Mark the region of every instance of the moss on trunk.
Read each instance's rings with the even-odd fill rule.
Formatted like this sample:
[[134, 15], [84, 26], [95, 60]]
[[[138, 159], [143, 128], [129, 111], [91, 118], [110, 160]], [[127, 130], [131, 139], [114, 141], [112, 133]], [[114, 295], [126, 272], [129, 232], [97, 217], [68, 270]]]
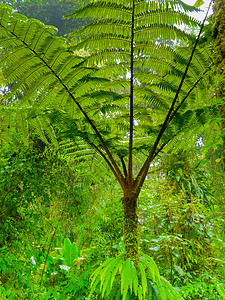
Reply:
[[123, 200], [124, 214], [123, 234], [124, 238], [125, 250], [125, 258], [130, 258], [135, 264], [137, 263], [139, 258], [138, 251], [138, 239], [139, 241], [138, 232], [138, 227], [137, 204], [137, 196], [131, 193], [131, 194], [124, 196]]

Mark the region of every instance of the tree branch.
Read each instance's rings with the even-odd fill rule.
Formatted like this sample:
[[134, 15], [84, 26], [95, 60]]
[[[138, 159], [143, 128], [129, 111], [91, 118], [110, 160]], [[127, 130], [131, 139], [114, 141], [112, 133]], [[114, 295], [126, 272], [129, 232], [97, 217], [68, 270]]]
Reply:
[[128, 173], [127, 172], [126, 166], [124, 160], [122, 156], [120, 156], [120, 158], [122, 165], [124, 173], [125, 179], [126, 181]]
[[[94, 143], [90, 142], [88, 142], [89, 144], [90, 145], [101, 155], [106, 162], [113, 173], [115, 177], [121, 186], [124, 191], [125, 184], [124, 186], [124, 181], [120, 179], [122, 178], [120, 177], [119, 177], [113, 166], [106, 156]], [[127, 176], [124, 173], [125, 177]], [[126, 169], [126, 166], [125, 167]]]
[[160, 147], [155, 153], [153, 157], [153, 159], [162, 151], [165, 146], [169, 143], [171, 139], [173, 139], [176, 135], [173, 136], [173, 137], [169, 139], [164, 143], [160, 146]]

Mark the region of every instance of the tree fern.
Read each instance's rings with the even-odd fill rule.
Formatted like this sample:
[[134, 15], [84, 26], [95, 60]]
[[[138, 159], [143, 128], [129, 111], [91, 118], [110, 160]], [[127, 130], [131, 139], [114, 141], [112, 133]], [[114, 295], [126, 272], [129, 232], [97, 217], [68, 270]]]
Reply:
[[[152, 125], [159, 126], [163, 121], [166, 113], [174, 98], [190, 56], [190, 44], [193, 44], [194, 37], [179, 29], [178, 25], [198, 26], [197, 22], [185, 14], [187, 10], [191, 11], [195, 9], [179, 1], [152, 1], [148, 2], [142, 1], [123, 1], [119, 2], [113, 1], [93, 1], [87, 6], [66, 17], [81, 18], [85, 16], [94, 19], [93, 23], [73, 34], [77, 44], [72, 48], [78, 50], [83, 48], [90, 54], [85, 63], [88, 66], [101, 65], [100, 74], [109, 78], [119, 77], [123, 82], [129, 71], [132, 78], [128, 78], [129, 85], [124, 96], [128, 105], [131, 93], [128, 89], [132, 90], [132, 106], [135, 134], [132, 147], [134, 152], [138, 148], [142, 137], [142, 146], [149, 132], [153, 132]], [[198, 49], [193, 58], [184, 83], [180, 92], [178, 102], [182, 100], [203, 74], [203, 70], [209, 65], [211, 59], [209, 53]], [[207, 90], [204, 80], [198, 82], [189, 97], [198, 101], [200, 106]], [[167, 41], [172, 39], [179, 45], [179, 40], [186, 41], [187, 47], [169, 47]], [[129, 113], [122, 115], [123, 121], [131, 130]], [[151, 143], [144, 147], [150, 149]], [[116, 122], [115, 115], [112, 121]]]
[[[179, 295], [159, 276], [158, 270], [151, 258], [140, 258], [138, 247], [138, 231], [137, 200], [151, 162], [170, 141], [181, 137], [180, 128], [187, 130], [191, 121], [202, 119], [205, 108], [204, 100], [208, 95], [207, 82], [204, 78], [211, 61], [209, 52], [204, 52], [199, 43], [203, 25], [196, 40], [194, 36], [180, 29], [179, 25], [198, 26], [199, 24], [184, 13], [195, 9], [178, 0], [174, 1], [165, 0], [155, 1], [92, 1], [87, 6], [68, 16], [77, 18], [88, 17], [94, 21], [74, 35], [74, 46], [68, 50], [64, 40], [54, 36], [55, 28], [47, 27], [35, 20], [29, 20], [12, 12], [8, 6], [0, 6], [0, 41], [2, 53], [0, 60], [6, 81], [12, 86], [11, 93], [16, 95], [16, 101], [23, 100], [26, 105], [38, 104], [40, 109], [46, 108], [50, 113], [48, 119], [51, 125], [62, 119], [62, 114], [69, 114], [66, 118], [73, 135], [78, 136], [93, 148], [97, 154], [103, 158], [115, 176], [123, 191], [125, 260], [117, 270], [121, 275], [121, 293], [124, 300], [129, 293], [145, 297], [145, 293], [160, 294], [161, 299], [179, 299]], [[92, 293], [96, 285], [100, 284], [103, 296], [111, 290], [113, 276], [116, 274], [114, 262], [111, 260], [97, 269], [94, 275]], [[143, 164], [139, 172], [134, 173], [135, 153], [142, 151], [146, 154]], [[143, 267], [141, 273], [142, 284], [138, 286], [137, 273], [139, 261]], [[86, 56], [82, 57], [75, 54], [84, 49]], [[62, 132], [69, 134], [68, 128], [63, 128]], [[130, 277], [127, 282], [125, 277], [128, 272]], [[179, 47], [179, 43], [183, 43], [185, 47]], [[144, 271], [148, 275], [145, 280]]]
[[[90, 132], [90, 123], [86, 121], [74, 99], [90, 117], [95, 119], [96, 126], [117, 154], [128, 153], [124, 146], [127, 142], [124, 138], [130, 127], [130, 116], [127, 110], [130, 96], [129, 89], [129, 80], [125, 79], [130, 67], [130, 42], [131, 38], [130, 27], [131, 21], [128, 17], [131, 12], [131, 5], [125, 2], [120, 5], [112, 2], [95, 2], [76, 12], [73, 16], [80, 17], [89, 12], [92, 18], [103, 16], [103, 19], [98, 20], [93, 24], [87, 26], [78, 33], [80, 41], [73, 49], [79, 49], [84, 46], [84, 43], [89, 44], [87, 50], [91, 55], [84, 59], [75, 55], [67, 50], [63, 39], [53, 36], [54, 28], [44, 25], [40, 22], [15, 15], [8, 14], [9, 7], [5, 7], [1, 10], [2, 18], [1, 27], [2, 45], [11, 52], [5, 51], [1, 57], [2, 61], [6, 68], [4, 72], [9, 84], [13, 84], [13, 89], [23, 101], [36, 98], [43, 108], [50, 104], [55, 107], [60, 106], [67, 110], [72, 108], [76, 120], [80, 120], [81, 131]], [[134, 30], [133, 68], [134, 74], [133, 86], [135, 99], [133, 117], [135, 121], [135, 135], [133, 151], [140, 150], [140, 140], [142, 140], [142, 148], [145, 149], [151, 146], [150, 140], [154, 140], [155, 135], [146, 140], [150, 132], [156, 132], [173, 98], [179, 84], [179, 79], [182, 75], [188, 59], [183, 50], [182, 54], [165, 44], [172, 33], [174, 38], [184, 37], [184, 33], [174, 25], [182, 22], [191, 25], [196, 25], [195, 21], [185, 15], [184, 11], [191, 8], [180, 1], [159, 1], [159, 3], [151, 2], [138, 2]], [[190, 69], [190, 75], [185, 82], [181, 95], [185, 96], [187, 92], [201, 74], [202, 67], [207, 65], [209, 57], [202, 52], [196, 54], [196, 61]], [[205, 87], [202, 80], [192, 94], [192, 98], [203, 99], [202, 91]], [[144, 27], [155, 37], [147, 42], [145, 34], [140, 31], [140, 26]], [[125, 19], [111, 18], [118, 9]], [[194, 37], [186, 35], [186, 39], [192, 41]], [[90, 51], [93, 42], [96, 50]], [[104, 66], [96, 71], [96, 65]], [[184, 10], [180, 12], [174, 9], [178, 8]], [[101, 78], [106, 72], [107, 78]], [[11, 22], [7, 24], [7, 18]], [[152, 130], [152, 124], [156, 128]], [[120, 42], [127, 45], [120, 45]], [[106, 42], [110, 39], [110, 43]]]

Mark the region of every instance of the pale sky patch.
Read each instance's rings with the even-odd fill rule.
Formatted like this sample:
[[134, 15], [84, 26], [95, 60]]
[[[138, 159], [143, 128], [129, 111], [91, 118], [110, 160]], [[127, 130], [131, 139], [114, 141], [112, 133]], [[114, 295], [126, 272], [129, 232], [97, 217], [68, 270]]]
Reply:
[[[203, 5], [200, 7], [201, 11], [197, 13], [192, 13], [191, 16], [201, 21], [203, 21], [204, 18], [206, 14], [208, 7], [210, 3], [210, 0], [205, 0], [204, 3], [205, 1], [204, 5]], [[196, 1], [197, 0], [184, 0], [182, 1], [189, 5], [194, 5]], [[211, 7], [209, 14], [209, 15], [212, 14], [212, 9]]]

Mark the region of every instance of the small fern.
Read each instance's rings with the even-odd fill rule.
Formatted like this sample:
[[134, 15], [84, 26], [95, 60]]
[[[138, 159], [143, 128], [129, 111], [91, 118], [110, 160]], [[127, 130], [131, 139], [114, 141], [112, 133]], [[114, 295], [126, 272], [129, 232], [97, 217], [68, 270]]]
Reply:
[[159, 271], [154, 261], [150, 256], [144, 254], [140, 258], [137, 268], [134, 265], [130, 258], [124, 260], [123, 256], [116, 258], [109, 258], [95, 270], [91, 277], [91, 287], [89, 295], [87, 299], [91, 299], [92, 295], [96, 293], [97, 287], [100, 289], [101, 297], [104, 299], [112, 299], [112, 296], [116, 298], [124, 300], [129, 299], [136, 299], [140, 300], [149, 299], [155, 299], [154, 296], [161, 300], [181, 300], [182, 298], [179, 294], [166, 279], [159, 275]]

